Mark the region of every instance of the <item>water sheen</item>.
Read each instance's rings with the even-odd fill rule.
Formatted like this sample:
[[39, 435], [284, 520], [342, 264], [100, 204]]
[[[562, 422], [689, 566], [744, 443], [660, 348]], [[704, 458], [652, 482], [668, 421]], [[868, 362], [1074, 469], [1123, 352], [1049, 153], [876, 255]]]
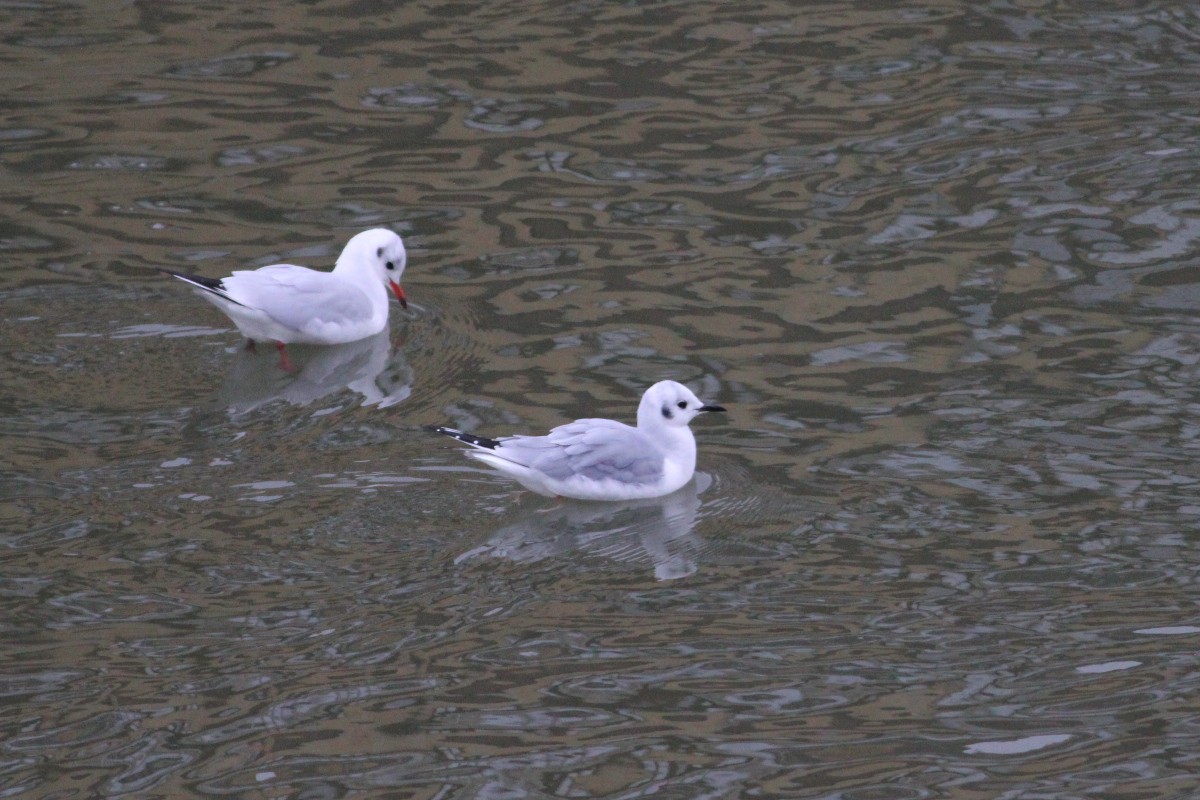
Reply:
[[[6, 213], [0, 223], [0, 793], [7, 797], [804, 798], [1192, 798], [1196, 792], [1200, 394], [1198, 13], [1180, 4], [552, 2], [386, 4], [317, 0], [302, 4], [8, 4], [0, 45], [9, 100], [0, 130]], [[581, 415], [631, 419], [642, 389], [668, 377], [731, 409], [696, 421], [700, 476], [674, 496], [635, 504], [554, 504], [478, 468], [424, 426], [444, 423], [493, 435], [545, 429]], [[212, 274], [284, 260], [327, 267], [353, 232], [378, 225], [398, 230], [409, 244], [409, 313], [394, 307], [389, 333], [341, 348], [294, 348], [295, 374], [281, 372], [272, 347], [247, 352], [228, 321], [154, 266]]]

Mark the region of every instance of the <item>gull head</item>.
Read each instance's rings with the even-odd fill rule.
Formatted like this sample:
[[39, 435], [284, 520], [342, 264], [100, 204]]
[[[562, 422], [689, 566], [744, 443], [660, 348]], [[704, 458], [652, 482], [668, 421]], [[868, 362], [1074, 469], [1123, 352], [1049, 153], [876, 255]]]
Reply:
[[698, 399], [694, 393], [685, 386], [674, 381], [666, 380], [657, 383], [647, 389], [641, 400], [638, 411], [638, 427], [643, 429], [656, 427], [685, 428], [699, 414], [705, 412], [724, 412], [725, 408], [714, 405], [707, 405]]
[[406, 249], [400, 236], [388, 229], [371, 229], [358, 234], [349, 240], [338, 259], [335, 269], [363, 271], [376, 276], [393, 292], [403, 308], [407, 309], [407, 299], [400, 283], [407, 261]]

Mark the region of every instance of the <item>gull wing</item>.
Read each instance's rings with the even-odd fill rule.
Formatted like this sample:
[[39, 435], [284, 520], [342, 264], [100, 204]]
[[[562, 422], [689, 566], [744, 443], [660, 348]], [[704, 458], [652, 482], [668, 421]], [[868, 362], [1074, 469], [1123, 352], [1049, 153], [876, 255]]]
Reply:
[[662, 474], [664, 457], [661, 452], [638, 430], [622, 423], [605, 419], [583, 419], [555, 428], [546, 436], [514, 436], [501, 439], [493, 451], [498, 456], [538, 471], [552, 479], [561, 480], [578, 477], [594, 480], [610, 479], [630, 485], [656, 481]]
[[236, 302], [261, 311], [280, 324], [297, 331], [319, 330], [326, 325], [337, 325], [369, 318], [371, 314], [371, 304], [367, 294], [339, 276], [294, 265], [280, 264], [253, 270], [237, 271], [222, 281], [227, 295]]

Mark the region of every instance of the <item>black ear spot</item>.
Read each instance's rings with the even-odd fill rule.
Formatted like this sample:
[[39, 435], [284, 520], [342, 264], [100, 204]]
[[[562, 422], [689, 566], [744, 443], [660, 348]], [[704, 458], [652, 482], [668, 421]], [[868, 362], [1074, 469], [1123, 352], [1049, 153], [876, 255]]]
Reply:
[[382, 256], [384, 249], [383, 247], [379, 247], [377, 250], [377, 258]]
[[664, 405], [662, 408], [662, 415], [667, 419], [672, 419], [674, 415], [669, 405]]

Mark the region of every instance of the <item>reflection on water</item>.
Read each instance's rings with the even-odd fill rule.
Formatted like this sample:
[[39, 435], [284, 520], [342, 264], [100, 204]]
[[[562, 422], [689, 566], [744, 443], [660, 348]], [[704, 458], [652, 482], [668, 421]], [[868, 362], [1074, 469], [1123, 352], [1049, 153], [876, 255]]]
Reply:
[[[303, 4], [8, 4], [0, 46], [14, 95], [0, 126], [6, 194], [0, 254], [0, 795], [35, 797], [246, 795], [281, 797], [918, 797], [1189, 798], [1194, 794], [1196, 613], [1200, 346], [1195, 52], [1200, 15], [1161, 4], [761, 4], [672, 3], [358, 4], [319, 0]], [[713, 485], [642, 505], [553, 505], [462, 466], [460, 453], [421, 429], [435, 422], [500, 432], [552, 428], [569, 408], [622, 418], [630, 398], [665, 377], [729, 405], [729, 424], [705, 432], [698, 463]], [[335, 258], [330, 245], [370, 226], [400, 231], [422, 265], [407, 276], [426, 308], [393, 319], [392, 334], [344, 348], [295, 348], [296, 375], [279, 371], [274, 352], [242, 353], [233, 333], [195, 324], [194, 300], [166, 286], [154, 268]]]
[[412, 392], [413, 372], [400, 350], [392, 354], [390, 332], [385, 330], [378, 334], [355, 342], [325, 347], [294, 345], [288, 347], [292, 371], [282, 370], [273, 348], [240, 348], [217, 394], [217, 401], [235, 416], [247, 413], [277, 399], [296, 405], [305, 405], [345, 388], [362, 395], [364, 405], [377, 405], [384, 408], [404, 401]]
[[654, 499], [613, 503], [564, 501], [549, 507], [531, 508], [490, 536], [486, 544], [469, 550], [458, 557], [457, 562], [480, 557], [502, 558], [521, 563], [531, 563], [576, 550], [618, 562], [636, 564], [649, 561], [657, 580], [672, 580], [693, 574], [697, 568], [694, 558], [702, 546], [693, 531], [701, 503], [700, 494], [712, 484], [711, 477], [699, 472], [693, 481], [670, 495]]

